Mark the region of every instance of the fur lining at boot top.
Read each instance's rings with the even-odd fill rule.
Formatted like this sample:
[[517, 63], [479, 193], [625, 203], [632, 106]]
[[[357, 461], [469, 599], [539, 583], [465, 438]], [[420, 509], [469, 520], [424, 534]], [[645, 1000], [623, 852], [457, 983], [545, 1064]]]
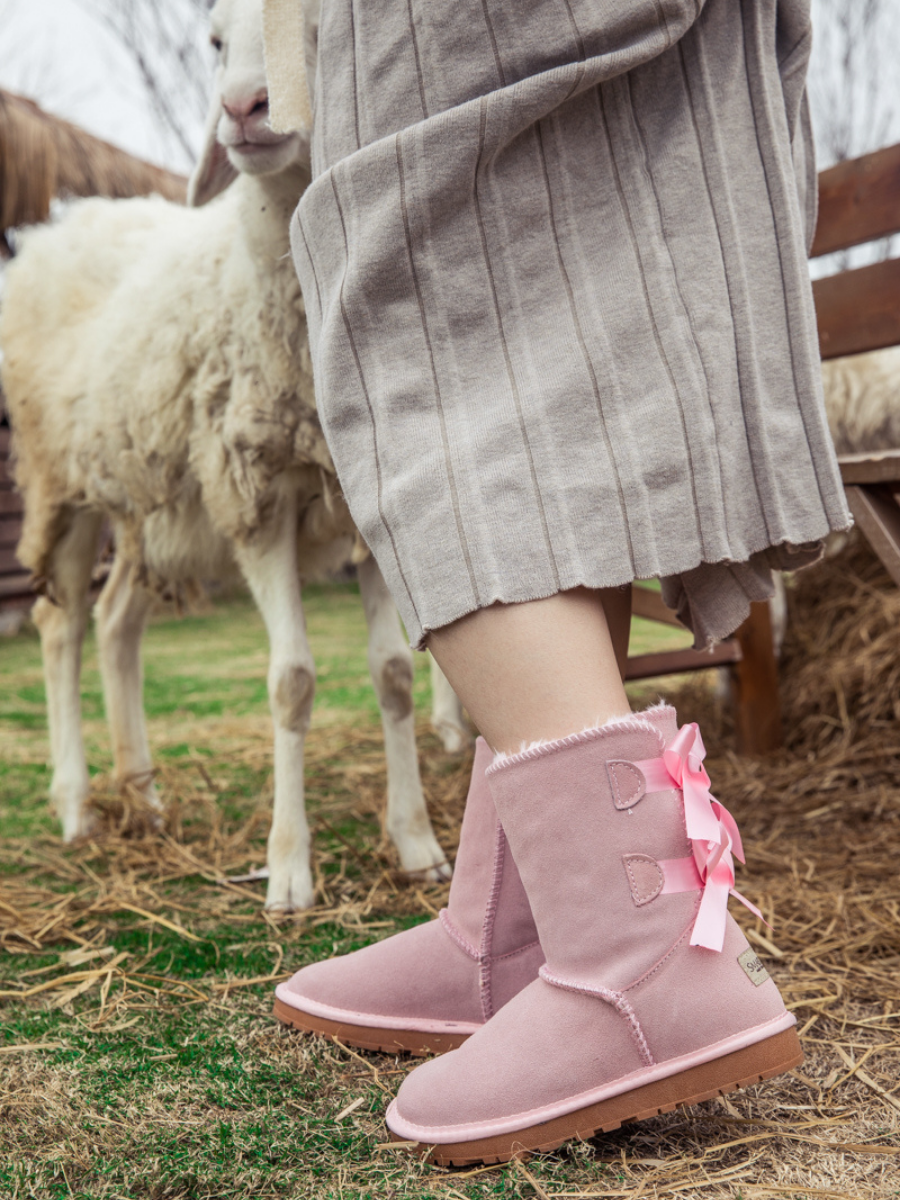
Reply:
[[579, 731], [561, 739], [539, 739], [527, 743], [523, 741], [517, 753], [496, 751], [488, 771], [515, 761], [525, 761], [534, 752], [550, 748], [554, 749], [576, 744], [587, 735], [593, 735], [600, 731], [627, 730], [646, 731], [647, 724], [642, 715], [668, 707], [668, 702], [660, 700], [639, 713], [627, 713], [610, 717], [604, 722], [597, 721]]

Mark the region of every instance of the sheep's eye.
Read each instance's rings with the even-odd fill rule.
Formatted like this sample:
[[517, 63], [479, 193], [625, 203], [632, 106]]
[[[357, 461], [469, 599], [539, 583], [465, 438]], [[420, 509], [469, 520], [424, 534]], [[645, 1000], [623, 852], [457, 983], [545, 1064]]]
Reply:
[[223, 44], [221, 39], [213, 34], [210, 39], [211, 44], [217, 53], [221, 52]]

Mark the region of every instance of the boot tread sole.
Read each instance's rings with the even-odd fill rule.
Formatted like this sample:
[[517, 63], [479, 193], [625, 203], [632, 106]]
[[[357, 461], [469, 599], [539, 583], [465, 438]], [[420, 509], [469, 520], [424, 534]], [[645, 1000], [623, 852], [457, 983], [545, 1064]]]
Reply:
[[460, 1047], [470, 1034], [429, 1033], [412, 1030], [398, 1030], [356, 1025], [344, 1022], [338, 1022], [296, 1009], [277, 998], [274, 1002], [274, 1015], [283, 1023], [305, 1032], [328, 1037], [357, 1048], [391, 1054], [405, 1053], [418, 1056], [442, 1053]]
[[486, 1165], [501, 1164], [537, 1152], [554, 1150], [570, 1139], [587, 1140], [601, 1133], [611, 1132], [627, 1122], [644, 1120], [696, 1104], [779, 1075], [800, 1065], [804, 1056], [794, 1027], [758, 1043], [555, 1119], [512, 1133], [452, 1144], [437, 1145], [409, 1142], [409, 1148], [436, 1165], [462, 1167], [480, 1163]]

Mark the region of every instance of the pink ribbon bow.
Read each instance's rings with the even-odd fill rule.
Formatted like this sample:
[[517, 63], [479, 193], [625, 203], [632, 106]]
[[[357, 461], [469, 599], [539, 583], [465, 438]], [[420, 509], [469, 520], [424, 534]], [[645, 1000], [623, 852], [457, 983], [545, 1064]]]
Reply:
[[742, 842], [734, 819], [725, 807], [710, 794], [710, 779], [702, 763], [706, 754], [698, 724], [683, 725], [663, 755], [663, 762], [676, 787], [683, 791], [687, 835], [692, 841], [693, 856], [702, 885], [703, 896], [689, 943], [721, 952], [724, 941], [728, 895], [732, 894], [765, 923], [760, 911], [735, 889], [734, 854], [744, 863]]

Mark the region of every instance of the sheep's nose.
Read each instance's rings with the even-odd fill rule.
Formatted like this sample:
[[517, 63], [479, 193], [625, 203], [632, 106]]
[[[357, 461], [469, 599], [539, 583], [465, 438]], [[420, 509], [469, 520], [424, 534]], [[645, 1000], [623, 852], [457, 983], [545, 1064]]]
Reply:
[[268, 95], [266, 89], [261, 89], [255, 92], [223, 98], [223, 106], [228, 115], [237, 120], [264, 113], [268, 107]]

